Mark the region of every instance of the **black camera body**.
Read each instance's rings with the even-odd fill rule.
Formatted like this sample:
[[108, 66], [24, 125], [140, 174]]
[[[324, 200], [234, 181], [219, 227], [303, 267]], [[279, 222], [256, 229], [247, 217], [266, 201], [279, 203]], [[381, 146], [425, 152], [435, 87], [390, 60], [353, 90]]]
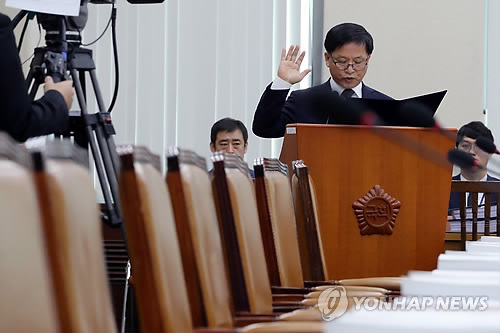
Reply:
[[[68, 43], [73, 43], [77, 44], [81, 43], [80, 33], [84, 29], [88, 19], [88, 9], [87, 7], [88, 3], [99, 4], [114, 4], [116, 0], [81, 0], [80, 7], [80, 11], [78, 16], [69, 16], [65, 17], [57, 15], [38, 13], [36, 18], [46, 32], [46, 41], [48, 46], [53, 44], [60, 40], [61, 23], [61, 19], [65, 20], [66, 39]], [[126, 0], [132, 4], [146, 4], [163, 3], [165, 0]]]

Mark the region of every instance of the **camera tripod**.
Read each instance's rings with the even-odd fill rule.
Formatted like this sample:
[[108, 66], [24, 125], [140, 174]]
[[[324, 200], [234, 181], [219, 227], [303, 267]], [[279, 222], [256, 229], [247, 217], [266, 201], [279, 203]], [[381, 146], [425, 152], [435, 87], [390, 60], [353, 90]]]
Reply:
[[[67, 69], [73, 82], [80, 111], [70, 111], [70, 121], [67, 132], [55, 134], [65, 137], [74, 137], [74, 142], [86, 150], [90, 147], [95, 163], [95, 167], [101, 186], [107, 213], [103, 217], [104, 222], [112, 226], [120, 226], [123, 220], [121, 212], [117, 175], [119, 168], [119, 162], [113, 137], [115, 132], [110, 115], [106, 110], [96, 75], [96, 67], [92, 57], [92, 50], [70, 45], [67, 55], [67, 59], [61, 59], [61, 52], [56, 48], [46, 47], [36, 48], [34, 57], [30, 65], [30, 69], [26, 79], [29, 88], [31, 87], [29, 94], [33, 100], [40, 85], [43, 81], [46, 75], [51, 75], [56, 83], [65, 75]], [[86, 73], [89, 73], [99, 112], [92, 114], [88, 113], [86, 94]]]
[[[72, 37], [66, 32], [67, 22], [65, 17], [55, 16], [49, 20], [59, 21], [58, 35], [54, 36], [54, 31], [51, 31], [50, 41], [46, 38], [47, 46], [36, 48], [32, 62], [26, 79], [30, 98], [34, 100], [40, 85], [49, 74], [55, 82], [67, 79], [72, 79], [80, 111], [70, 111], [68, 129], [63, 133], [56, 133], [57, 137], [73, 138], [75, 143], [88, 151], [89, 146], [95, 163], [95, 169], [99, 179], [105, 203], [105, 210], [102, 214], [102, 221], [112, 227], [119, 227], [123, 238], [126, 253], [128, 258], [128, 243], [121, 209], [117, 175], [120, 168], [120, 162], [117, 154], [113, 136], [115, 132], [109, 111], [106, 110], [96, 75], [96, 68], [92, 55], [92, 50], [81, 47], [80, 37], [69, 42], [67, 40]], [[127, 330], [133, 331], [137, 329], [138, 325], [133, 287], [129, 285], [130, 269], [130, 260], [125, 270], [126, 275], [125, 280], [121, 319], [117, 318], [121, 333]], [[87, 72], [90, 78], [93, 91], [97, 103], [98, 113], [88, 114], [87, 99]], [[14, 24], [17, 24], [26, 13], [22, 11], [15, 19]], [[110, 109], [114, 104], [116, 96], [116, 89]], [[116, 16], [115, 8], [112, 15]], [[75, 32], [72, 27], [71, 32]]]

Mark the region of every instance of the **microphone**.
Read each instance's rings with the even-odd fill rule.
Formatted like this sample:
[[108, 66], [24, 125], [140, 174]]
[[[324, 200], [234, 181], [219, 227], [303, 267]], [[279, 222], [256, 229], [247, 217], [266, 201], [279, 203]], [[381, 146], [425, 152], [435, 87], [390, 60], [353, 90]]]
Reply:
[[[376, 113], [366, 108], [364, 104], [355, 103], [338, 95], [338, 93], [321, 91], [314, 94], [312, 101], [315, 110], [320, 110], [327, 113], [327, 124], [360, 125], [368, 126], [375, 134], [391, 142], [399, 145], [442, 167], [448, 168], [450, 166], [448, 161], [442, 153], [422, 143], [410, 136], [378, 126], [382, 125], [386, 125], [379, 117]], [[421, 128], [424, 125], [429, 125], [436, 123], [432, 117], [432, 113], [426, 110], [425, 112], [430, 114], [430, 122], [428, 117], [419, 117], [423, 113], [422, 109], [417, 107], [413, 108], [409, 105], [407, 118], [415, 124], [418, 119]]]
[[476, 168], [484, 170], [485, 168], [479, 165], [472, 155], [464, 151], [460, 150], [456, 148], [454, 148], [448, 151], [448, 158], [449, 162], [463, 169], [469, 169]]
[[379, 117], [374, 112], [365, 110], [361, 106], [356, 103], [351, 102], [351, 100], [342, 97], [335, 91], [330, 91], [326, 92], [322, 91], [320, 92], [316, 92], [312, 99], [314, 109], [323, 111], [327, 113], [327, 117], [326, 124], [353, 125], [361, 125], [370, 126], [383, 125], [383, 123]]
[[441, 125], [434, 119], [433, 114], [429, 107], [428, 107], [422, 103], [415, 101], [408, 101], [401, 106], [400, 112], [400, 116], [407, 126], [428, 128], [432, 128], [438, 132], [455, 141], [456, 141], [456, 135], [447, 130], [443, 129]]
[[483, 136], [481, 136], [476, 139], [476, 146], [478, 147], [485, 152], [489, 153], [490, 154], [500, 154], [500, 153], [493, 142], [489, 139]]

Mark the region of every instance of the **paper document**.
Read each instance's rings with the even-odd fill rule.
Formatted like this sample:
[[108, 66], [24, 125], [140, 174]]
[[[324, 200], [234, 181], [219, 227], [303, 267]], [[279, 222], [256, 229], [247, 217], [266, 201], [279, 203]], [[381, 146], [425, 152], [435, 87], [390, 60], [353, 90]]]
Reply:
[[36, 12], [52, 14], [70, 16], [78, 16], [80, 7], [80, 0], [6, 0], [5, 6], [15, 8]]

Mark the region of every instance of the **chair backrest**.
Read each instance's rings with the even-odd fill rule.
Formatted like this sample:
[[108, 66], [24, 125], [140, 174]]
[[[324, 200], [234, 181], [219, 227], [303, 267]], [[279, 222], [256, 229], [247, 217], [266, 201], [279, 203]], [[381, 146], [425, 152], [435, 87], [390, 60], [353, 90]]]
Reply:
[[292, 177], [292, 191], [294, 199], [295, 213], [302, 268], [305, 281], [325, 281], [325, 264], [321, 239], [320, 227], [318, 221], [318, 216], [316, 197], [313, 181], [310, 176], [308, 168], [302, 160], [292, 162], [294, 173]]
[[0, 311], [2, 318], [0, 322], [0, 332], [58, 332], [58, 319], [47, 257], [44, 237], [42, 227], [42, 219], [30, 165], [26, 164], [29, 159], [28, 152], [21, 146], [15, 145], [6, 134], [0, 132], [0, 272]]
[[144, 147], [120, 146], [117, 150], [120, 156], [122, 167], [119, 178], [119, 183], [129, 248], [132, 271], [137, 298], [141, 329], [145, 332], [190, 332], [192, 328], [191, 315], [183, 272], [181, 259], [170, 198], [159, 168], [160, 161], [158, 156], [153, 155]]
[[[253, 313], [272, 313], [272, 295], [266, 263], [260, 228], [258, 221], [258, 213], [253, 182], [249, 175], [247, 164], [235, 154], [216, 153], [211, 157], [214, 163], [213, 180], [216, 196], [217, 208], [223, 241], [225, 242], [225, 253], [231, 276], [236, 275], [240, 272], [231, 272], [237, 269], [242, 270], [241, 274], [245, 284], [248, 301], [248, 310]], [[237, 252], [240, 256], [234, 256]], [[235, 303], [239, 301], [235, 299]]]
[[[459, 193], [460, 207], [460, 225], [461, 241], [465, 250], [465, 244], [467, 232], [466, 193], [470, 193], [472, 205], [471, 209], [472, 215], [472, 240], [478, 240], [478, 193], [484, 193], [484, 235], [489, 235], [490, 231], [492, 195], [496, 195], [497, 198], [500, 197], [500, 181], [480, 181], [476, 182], [468, 181], [458, 181], [452, 180], [451, 191]], [[500, 206], [500, 201], [497, 200], [496, 205], [496, 235], [500, 237], [500, 218], [498, 217], [498, 213]]]
[[185, 274], [192, 274], [198, 272], [199, 276], [191, 279], [198, 281], [201, 288], [201, 300], [204, 307], [204, 313], [206, 318], [207, 326], [211, 328], [232, 327], [232, 307], [231, 294], [228, 288], [228, 281], [217, 217], [212, 188], [204, 159], [192, 152], [171, 147], [167, 151], [168, 168], [167, 181], [172, 201], [179, 239], [190, 239], [189, 242], [181, 242], [181, 253], [184, 264], [191, 262], [185, 256], [194, 253], [196, 267], [184, 267]]
[[44, 217], [43, 223], [55, 288], [56, 299], [62, 332], [116, 332], [116, 325], [112, 309], [110, 293], [105, 266], [100, 216], [92, 179], [88, 169], [88, 160], [86, 152], [67, 141], [50, 142], [45, 148], [43, 160], [41, 153], [34, 153], [34, 163], [41, 210]]
[[[268, 218], [261, 220], [261, 229], [265, 243], [266, 229], [269, 230], [269, 226], [262, 226], [270, 220], [280, 280], [280, 286], [304, 288], [304, 283], [300, 259], [299, 249], [291, 188], [288, 176], [288, 167], [276, 159], [257, 159], [254, 165], [254, 169], [256, 177], [256, 192], [260, 195], [264, 195], [267, 203], [267, 211], [265, 205], [259, 204], [258, 209], [264, 211], [262, 215], [267, 215]], [[268, 250], [270, 246], [265, 246], [265, 250]], [[266, 259], [268, 256], [268, 252], [266, 252]], [[269, 278], [273, 281], [271, 277], [272, 271]]]

